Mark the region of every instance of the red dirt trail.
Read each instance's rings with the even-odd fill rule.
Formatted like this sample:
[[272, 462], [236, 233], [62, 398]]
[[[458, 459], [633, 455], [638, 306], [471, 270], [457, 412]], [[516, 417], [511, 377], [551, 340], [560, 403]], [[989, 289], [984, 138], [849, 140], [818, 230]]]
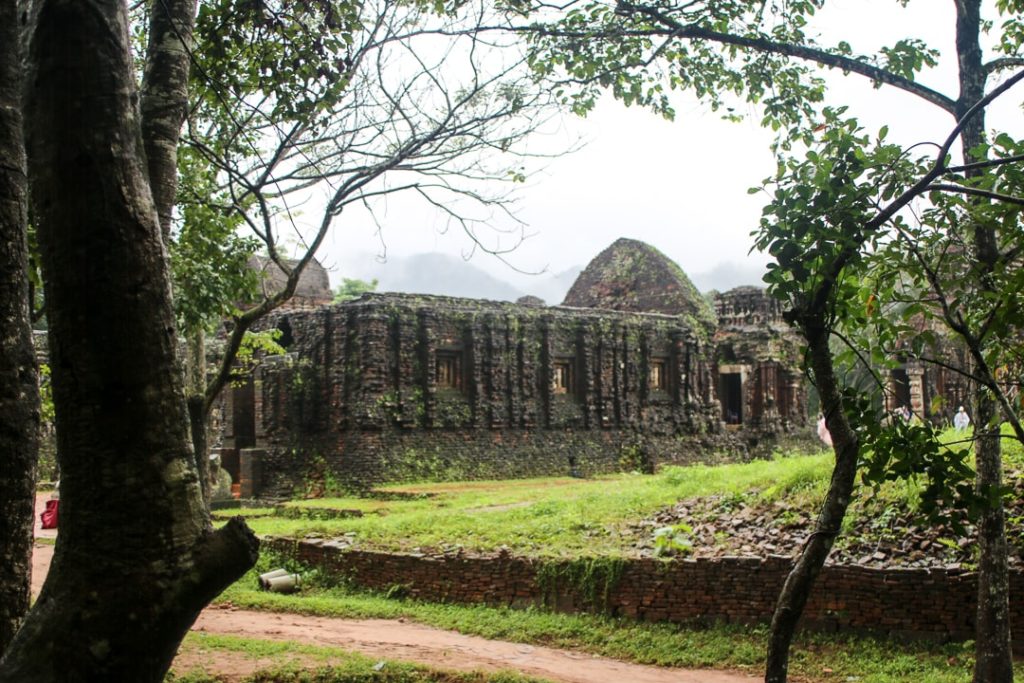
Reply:
[[[578, 652], [502, 641], [495, 641], [400, 620], [353, 620], [262, 612], [214, 605], [202, 612], [192, 630], [205, 633], [337, 647], [375, 657], [407, 661], [449, 670], [511, 670], [561, 683], [750, 683], [756, 677], [743, 673], [708, 670], [689, 670], [638, 665]], [[221, 673], [233, 682], [267, 666], [267, 661], [243, 661], [219, 656], [201, 661], [204, 668], [210, 674]], [[53, 554], [53, 545], [36, 543], [33, 559], [33, 593], [38, 594]], [[193, 656], [175, 659], [175, 671], [187, 671], [199, 664]], [[55, 536], [54, 532], [39, 529], [38, 511], [48, 496], [44, 494], [37, 498], [37, 536]], [[218, 670], [218, 659], [223, 663], [223, 670]]]

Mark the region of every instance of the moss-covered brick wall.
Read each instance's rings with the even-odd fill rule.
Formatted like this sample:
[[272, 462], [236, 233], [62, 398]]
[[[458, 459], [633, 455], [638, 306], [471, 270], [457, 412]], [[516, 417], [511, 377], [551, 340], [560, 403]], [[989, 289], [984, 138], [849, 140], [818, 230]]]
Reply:
[[[800, 371], [802, 352], [802, 338], [783, 320], [781, 304], [757, 287], [739, 287], [716, 296], [715, 306], [718, 323], [714, 336], [716, 366], [720, 384], [718, 394], [723, 407], [723, 418], [727, 423], [739, 421], [748, 441], [761, 435], [794, 432], [806, 427], [808, 422], [806, 384]], [[742, 375], [739, 415], [728, 415], [736, 404], [727, 393], [736, 386], [726, 387], [724, 375]]]
[[[571, 463], [584, 475], [657, 462], [691, 462], [736, 441], [722, 430], [714, 387], [713, 348], [703, 332], [676, 316], [554, 307], [550, 308], [434, 296], [369, 294], [355, 301], [280, 316], [271, 323], [290, 328], [292, 341], [286, 357], [266, 362], [255, 372], [252, 403], [255, 445], [262, 451], [260, 494], [270, 496], [288, 495], [319, 476], [346, 487], [364, 487], [380, 481], [431, 478], [481, 478], [567, 474]], [[650, 387], [651, 367], [656, 361], [668, 376], [660, 387]], [[569, 369], [562, 386], [552, 385], [559, 366]], [[237, 439], [233, 425], [227, 424], [224, 432]], [[225, 416], [245, 412], [227, 407]], [[231, 398], [248, 401], [242, 392]]]
[[[540, 476], [590, 475], [606, 472], [650, 468], [645, 463], [666, 463], [685, 464], [726, 462], [729, 454], [717, 447], [716, 436], [645, 437], [627, 430], [491, 430], [440, 430], [432, 432], [372, 431], [351, 430], [338, 434], [336, 440], [307, 440], [299, 445], [264, 448], [261, 454], [261, 477], [257, 495], [266, 498], [285, 498], [308, 492], [313, 494], [334, 489], [362, 489], [379, 482], [393, 481], [498, 479]], [[737, 458], [742, 451], [734, 449]]]
[[[454, 553], [433, 555], [372, 552], [337, 547], [332, 541], [273, 539], [267, 545], [302, 562], [342, 576], [356, 585], [383, 591], [397, 585], [404, 586], [409, 595], [419, 599], [518, 607], [543, 604], [565, 611], [596, 611], [645, 621], [763, 623], [770, 621], [777, 596], [793, 564], [788, 557], [752, 558], [731, 557], [681, 560], [586, 558], [574, 560], [534, 560], [506, 555], [473, 556]], [[951, 569], [881, 569], [856, 566], [826, 565], [814, 585], [800, 625], [813, 630], [856, 632], [867, 631], [898, 638], [946, 640], [963, 640], [973, 637], [977, 594], [976, 573]], [[1024, 618], [1024, 573], [1011, 571], [1010, 614], [1015, 624]], [[1024, 653], [1024, 639], [1015, 638], [1014, 652]]]

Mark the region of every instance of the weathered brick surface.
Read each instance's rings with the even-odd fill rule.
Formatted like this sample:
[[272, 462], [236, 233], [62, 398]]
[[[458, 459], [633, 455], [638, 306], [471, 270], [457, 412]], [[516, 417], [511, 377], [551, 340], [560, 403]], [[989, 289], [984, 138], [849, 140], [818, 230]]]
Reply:
[[515, 304], [425, 295], [367, 294], [357, 300], [314, 310], [282, 311], [262, 325], [277, 326], [290, 352], [288, 360], [265, 363], [247, 385], [233, 388], [223, 405], [224, 463], [235, 465], [240, 449], [258, 447], [264, 452], [255, 486], [261, 497], [285, 497], [299, 490], [324, 490], [330, 483], [361, 489], [385, 480], [514, 477], [602, 472], [625, 468], [651, 469], [656, 463], [689, 463], [717, 452], [722, 458], [751, 457], [808, 430], [804, 381], [799, 370], [799, 342], [781, 317], [781, 307], [758, 288], [740, 288], [717, 296], [713, 308], [678, 267], [652, 246], [623, 238], [597, 256], [579, 277], [562, 306], [546, 307], [530, 300]]
[[[490, 557], [380, 553], [352, 550], [328, 541], [292, 541], [274, 538], [267, 545], [312, 566], [324, 567], [364, 587], [383, 591], [400, 585], [408, 595], [422, 599], [504, 606], [544, 604], [566, 611], [600, 610], [645, 621], [757, 623], [769, 622], [776, 598], [792, 564], [788, 558], [733, 558], [663, 561], [652, 559], [627, 560], [617, 582], [600, 598], [601, 605], [593, 605], [588, 592], [563, 581], [553, 587], [539, 585], [537, 562], [505, 555]], [[896, 637], [963, 640], [973, 637], [977, 575], [959, 570], [887, 569], [828, 565], [822, 570], [806, 609], [803, 625], [814, 630], [872, 632]], [[1011, 573], [1011, 623], [1024, 623], [1024, 573]]]
[[717, 396], [723, 404], [725, 421], [741, 421], [748, 438], [757, 439], [760, 435], [791, 431], [806, 424], [807, 416], [805, 384], [800, 368], [802, 340], [782, 318], [782, 306], [762, 289], [754, 287], [739, 287], [716, 296], [715, 303], [718, 325], [714, 337], [717, 368], [720, 375], [739, 374], [743, 377], [738, 396], [730, 396], [730, 389], [721, 378]]
[[[288, 358], [266, 363], [255, 375], [252, 399], [239, 387], [224, 408], [226, 443], [251, 441], [265, 452], [261, 464], [260, 496], [288, 496], [319, 470], [350, 486], [366, 486], [382, 480], [513, 477], [568, 474], [571, 460], [582, 474], [616, 470], [622, 457], [668, 463], [704, 460], [711, 448], [735, 445], [735, 438], [722, 432], [714, 386], [713, 350], [705, 333], [676, 316], [528, 306], [464, 299], [402, 295], [367, 295], [353, 302], [279, 316], [273, 323], [288, 329], [292, 340]], [[446, 353], [458, 358], [458, 386], [442, 386], [437, 365]], [[556, 364], [570, 367], [570, 387], [561, 392], [551, 385]], [[656, 358], [669, 376], [662, 389], [650, 388], [650, 369]], [[242, 433], [251, 412], [251, 439]]]
[[654, 247], [643, 242], [626, 238], [620, 238], [594, 258], [580, 274], [565, 297], [562, 305], [639, 312], [655, 312], [687, 317], [697, 325], [705, 325], [709, 330], [715, 326], [715, 316], [711, 307], [679, 266]]

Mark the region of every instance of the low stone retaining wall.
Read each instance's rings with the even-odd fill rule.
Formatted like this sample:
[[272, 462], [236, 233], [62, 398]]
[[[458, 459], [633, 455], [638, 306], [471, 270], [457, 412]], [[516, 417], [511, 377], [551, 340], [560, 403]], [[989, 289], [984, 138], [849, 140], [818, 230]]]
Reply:
[[[304, 563], [334, 572], [367, 589], [388, 590], [399, 585], [408, 596], [430, 600], [505, 606], [547, 605], [562, 611], [597, 611], [649, 621], [757, 623], [770, 621], [775, 601], [792, 564], [787, 557], [755, 558], [688, 559], [665, 562], [654, 559], [542, 562], [501, 554], [489, 557], [383, 553], [347, 549], [343, 544], [330, 541], [271, 539], [264, 545]], [[974, 637], [976, 574], [952, 569], [880, 569], [851, 566], [826, 566], [819, 576], [806, 609], [802, 626], [816, 630], [872, 632], [907, 639], [962, 640]], [[1024, 624], [1024, 573], [1011, 571], [1011, 623]], [[1024, 651], [1024, 639], [1018, 638], [1014, 649]]]

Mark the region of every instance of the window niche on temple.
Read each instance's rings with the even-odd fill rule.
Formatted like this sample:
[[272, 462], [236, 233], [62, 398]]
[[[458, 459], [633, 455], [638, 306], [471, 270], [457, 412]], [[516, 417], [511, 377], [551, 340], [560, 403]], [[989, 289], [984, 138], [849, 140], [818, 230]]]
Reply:
[[648, 387], [652, 395], [666, 395], [670, 392], [669, 371], [670, 366], [668, 357], [653, 357], [650, 361], [648, 372]]
[[445, 390], [463, 391], [465, 385], [463, 355], [461, 350], [449, 350], [438, 350], [435, 355], [435, 384], [438, 389]]
[[279, 321], [276, 327], [279, 334], [276, 340], [279, 346], [288, 351], [294, 340], [292, 329], [289, 320], [287, 316], [282, 316]]
[[572, 397], [576, 395], [576, 378], [574, 358], [553, 358], [551, 370], [551, 386], [553, 394]]

